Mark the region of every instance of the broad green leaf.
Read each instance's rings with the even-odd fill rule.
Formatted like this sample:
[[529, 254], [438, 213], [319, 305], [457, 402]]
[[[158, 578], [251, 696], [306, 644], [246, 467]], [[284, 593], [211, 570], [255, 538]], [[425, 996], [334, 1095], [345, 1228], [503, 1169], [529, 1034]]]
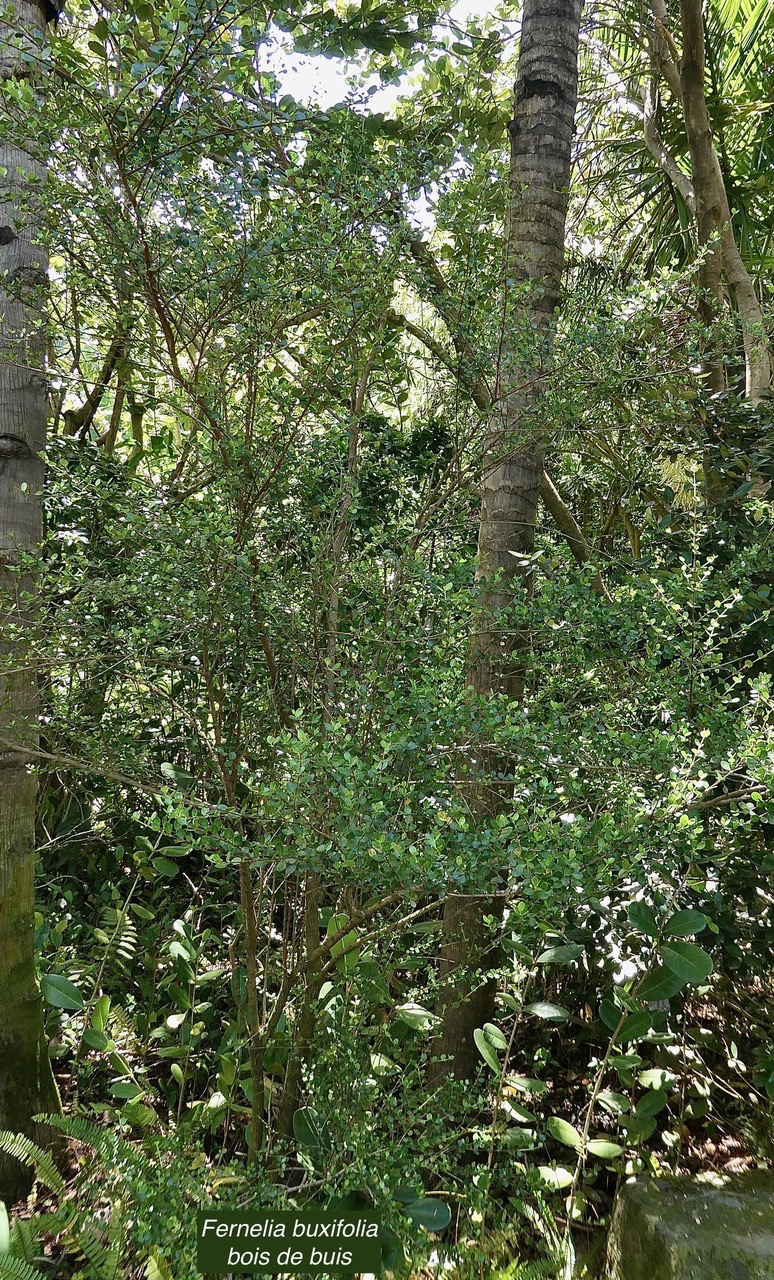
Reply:
[[647, 1092], [637, 1103], [633, 1114], [638, 1118], [654, 1116], [666, 1106], [668, 1100], [666, 1094], [663, 1090], [657, 1089]]
[[133, 1127], [144, 1129], [149, 1128], [156, 1123], [158, 1117], [153, 1109], [145, 1104], [137, 1101], [130, 1101], [125, 1104], [121, 1112]]
[[581, 1142], [581, 1136], [578, 1130], [568, 1122], [560, 1117], [552, 1116], [547, 1120], [547, 1128], [553, 1137], [565, 1145], [577, 1150]]
[[131, 904], [130, 909], [141, 919], [147, 921], [153, 921], [155, 918], [155, 913], [137, 904]]
[[175, 1280], [171, 1267], [161, 1253], [155, 1247], [151, 1249], [145, 1268], [146, 1280]]
[[104, 1051], [111, 1042], [109, 1038], [104, 1032], [98, 1031], [93, 1028], [87, 1028], [83, 1034], [83, 1042], [90, 1048], [100, 1051]]
[[618, 1144], [609, 1140], [603, 1139], [596, 1139], [588, 1142], [586, 1148], [589, 1153], [599, 1158], [608, 1160], [613, 1159], [623, 1154], [623, 1148]]
[[70, 1011], [83, 1009], [84, 1002], [81, 994], [77, 987], [67, 979], [58, 974], [50, 974], [41, 977], [40, 984], [41, 993], [48, 1004], [54, 1007]]
[[303, 1147], [310, 1150], [329, 1150], [331, 1146], [330, 1132], [325, 1121], [313, 1108], [305, 1107], [295, 1111], [293, 1118], [293, 1129], [297, 1142]]
[[490, 1022], [484, 1024], [483, 1030], [485, 1037], [490, 1045], [497, 1051], [505, 1051], [507, 1048], [507, 1042], [506, 1038], [500, 1029]]
[[107, 1024], [110, 1010], [110, 997], [103, 994], [96, 1002], [91, 1017], [91, 1024], [94, 1029], [101, 1032]]
[[584, 948], [577, 944], [569, 944], [552, 947], [548, 949], [538, 956], [536, 964], [554, 964], [563, 965], [568, 964], [583, 954]]
[[501, 1066], [494, 1049], [487, 1039], [484, 1030], [480, 1028], [475, 1028], [473, 1037], [476, 1046], [484, 1060], [495, 1073], [499, 1073]]
[[397, 1007], [395, 1011], [398, 1018], [412, 1029], [419, 1030], [426, 1030], [439, 1021], [437, 1016], [417, 1003], [408, 1002]]
[[631, 1144], [636, 1145], [647, 1140], [656, 1130], [656, 1120], [652, 1117], [631, 1115], [620, 1119], [619, 1124], [624, 1129]]
[[[347, 975], [355, 969], [359, 961], [360, 955], [358, 944], [358, 935], [355, 930], [351, 930], [331, 946], [331, 957], [342, 975]], [[340, 912], [330, 917], [326, 933], [328, 939], [334, 937], [348, 925], [348, 917]]]
[[668, 999], [677, 994], [685, 984], [685, 980], [679, 977], [669, 969], [658, 965], [645, 979], [642, 985], [637, 991], [638, 998], [645, 1002], [657, 1002]]
[[133, 1081], [119, 1081], [112, 1082], [110, 1087], [110, 1091], [113, 1096], [121, 1099], [132, 1100], [136, 1100], [143, 1096], [144, 1092], [143, 1088]]
[[157, 856], [152, 859], [152, 864], [156, 871], [161, 875], [168, 878], [175, 877], [178, 873], [179, 869], [176, 863], [170, 859], [162, 856]]
[[500, 1099], [499, 1106], [502, 1112], [510, 1118], [514, 1123], [521, 1124], [529, 1124], [536, 1123], [537, 1119], [535, 1115], [527, 1109], [507, 1099]]
[[545, 1002], [535, 1002], [525, 1007], [524, 1011], [544, 1020], [551, 1021], [566, 1021], [570, 1016], [569, 1011], [560, 1006]]
[[653, 910], [649, 905], [641, 901], [636, 901], [629, 904], [627, 911], [628, 920], [636, 930], [654, 938], [658, 937], [659, 931], [657, 919]]
[[387, 1056], [379, 1053], [371, 1053], [370, 1057], [371, 1069], [374, 1075], [380, 1077], [393, 1073], [399, 1069], [396, 1063]]
[[533, 1094], [537, 1095], [547, 1092], [549, 1086], [544, 1082], [539, 1080], [518, 1076], [508, 1076], [505, 1082], [506, 1087], [522, 1093]]
[[671, 942], [658, 948], [660, 956], [667, 968], [684, 982], [699, 984], [709, 976], [713, 968], [712, 958], [706, 951], [692, 943], [684, 942]]
[[622, 1011], [618, 1007], [610, 998], [604, 998], [600, 1004], [600, 1018], [610, 1030], [615, 1030], [620, 1020]]
[[647, 1033], [652, 1024], [652, 1014], [646, 1011], [642, 1011], [627, 1015], [617, 1036], [617, 1041], [621, 1043], [628, 1043], [638, 1040]]
[[10, 1221], [7, 1209], [5, 1203], [0, 1200], [0, 1255], [8, 1253], [10, 1246]]
[[572, 1184], [573, 1180], [573, 1174], [563, 1167], [538, 1166], [538, 1173], [545, 1184], [552, 1190], [558, 1191], [564, 1189]]
[[690, 909], [685, 909], [677, 912], [668, 919], [663, 928], [663, 936], [671, 938], [681, 938], [694, 936], [706, 928], [707, 920], [703, 913]]
[[640, 1085], [647, 1089], [664, 1089], [675, 1081], [675, 1075], [661, 1068], [652, 1068], [641, 1072], [637, 1075], [637, 1080]]
[[611, 1115], [617, 1115], [625, 1113], [629, 1110], [629, 1102], [625, 1096], [610, 1090], [603, 1090], [598, 1096], [597, 1101], [600, 1106]]
[[398, 1186], [393, 1190], [392, 1195], [395, 1200], [400, 1204], [404, 1206], [415, 1202], [423, 1198], [423, 1194], [421, 1190], [411, 1186]]
[[380, 1229], [379, 1236], [382, 1258], [382, 1269], [387, 1272], [397, 1272], [405, 1260], [405, 1253], [403, 1245], [396, 1233], [383, 1224]]
[[451, 1220], [451, 1212], [447, 1203], [436, 1198], [430, 1197], [425, 1197], [405, 1206], [404, 1211], [415, 1223], [422, 1226], [429, 1231], [438, 1232], [444, 1230], [449, 1224]]

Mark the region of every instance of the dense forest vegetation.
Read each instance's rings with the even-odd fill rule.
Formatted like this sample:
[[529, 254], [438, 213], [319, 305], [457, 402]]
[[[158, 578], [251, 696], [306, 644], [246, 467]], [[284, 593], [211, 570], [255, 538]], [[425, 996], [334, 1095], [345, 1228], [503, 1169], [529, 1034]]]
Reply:
[[[774, 4], [758, 0], [532, 0], [480, 10], [404, 0], [291, 0], [280, 8], [239, 0], [73, 0], [59, 16], [50, 0], [1, 0], [0, 56], [0, 1201], [1, 1280], [195, 1277], [195, 1211], [203, 1206], [373, 1208], [381, 1214], [384, 1271], [514, 1280], [597, 1274], [615, 1188], [632, 1173], [757, 1168], [774, 1160], [772, 676], [772, 364], [768, 325], [774, 256]], [[350, 77], [338, 104], [284, 91], [278, 50], [330, 60]]]

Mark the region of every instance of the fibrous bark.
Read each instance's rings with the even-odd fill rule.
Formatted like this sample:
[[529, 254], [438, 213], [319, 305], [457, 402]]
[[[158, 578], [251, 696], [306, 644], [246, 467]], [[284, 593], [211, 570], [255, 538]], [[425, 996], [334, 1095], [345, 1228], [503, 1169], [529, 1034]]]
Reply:
[[[35, 974], [34, 945], [35, 778], [26, 752], [37, 748], [37, 691], [30, 640], [35, 610], [35, 582], [26, 560], [36, 550], [41, 536], [41, 499], [47, 404], [44, 367], [46, 256], [38, 241], [38, 210], [45, 169], [23, 144], [1, 131], [0, 142], [0, 321], [0, 740], [15, 745], [0, 752], [0, 1127], [41, 1138], [32, 1116], [59, 1108], [44, 1035], [41, 998]], [[0, 75], [4, 81], [29, 77], [31, 63], [22, 56], [39, 52], [45, 26], [43, 9], [28, 0], [17, 0], [15, 20], [0, 20]], [[11, 1202], [29, 1186], [29, 1174], [16, 1162], [0, 1154], [0, 1198]]]

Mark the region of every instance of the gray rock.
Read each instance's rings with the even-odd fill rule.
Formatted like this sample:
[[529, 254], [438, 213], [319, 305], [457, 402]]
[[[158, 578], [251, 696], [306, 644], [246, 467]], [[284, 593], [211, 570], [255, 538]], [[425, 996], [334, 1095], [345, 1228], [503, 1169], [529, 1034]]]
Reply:
[[760, 1170], [731, 1174], [707, 1174], [694, 1178], [637, 1178], [621, 1187], [613, 1211], [608, 1244], [606, 1280], [774, 1280], [774, 1173]]

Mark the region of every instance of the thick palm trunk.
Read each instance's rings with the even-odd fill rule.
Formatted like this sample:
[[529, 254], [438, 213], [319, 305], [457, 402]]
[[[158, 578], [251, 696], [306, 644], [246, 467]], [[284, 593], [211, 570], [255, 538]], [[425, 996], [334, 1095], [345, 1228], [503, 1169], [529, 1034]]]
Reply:
[[[473, 695], [520, 698], [523, 690], [526, 640], [508, 627], [507, 615], [516, 591], [528, 589], [525, 559], [533, 551], [536, 513], [543, 481], [545, 424], [541, 420], [542, 377], [548, 359], [553, 318], [559, 301], [577, 87], [579, 25], [582, 0], [525, 0], [513, 119], [510, 126], [510, 209], [506, 245], [505, 275], [508, 322], [497, 381], [498, 394], [486, 428], [479, 537], [478, 596], [470, 643], [468, 681]], [[441, 956], [441, 1026], [431, 1067], [432, 1078], [451, 1070], [458, 1078], [470, 1075], [477, 1061], [472, 1032], [493, 1015], [495, 985], [491, 974], [497, 959], [496, 924], [502, 913], [502, 884], [495, 879], [489, 894], [454, 894], [446, 898]], [[511, 803], [508, 762], [483, 746], [471, 761], [471, 808], [483, 824]]]
[[[47, 261], [44, 250], [37, 244], [36, 212], [45, 172], [42, 166], [0, 126], [0, 174], [0, 304], [0, 1126], [38, 1137], [32, 1117], [38, 1112], [55, 1110], [59, 1103], [44, 1041], [42, 1007], [34, 966], [34, 883], [36, 782], [28, 754], [37, 746], [37, 692], [29, 635], [35, 607], [35, 582], [23, 560], [40, 544], [43, 465], [47, 405], [44, 369], [44, 311]], [[15, 22], [0, 22], [0, 74], [3, 80], [29, 78], [30, 64], [21, 54], [39, 51], [45, 24], [43, 9], [27, 0], [17, 0]], [[0, 1198], [12, 1201], [26, 1189], [28, 1174], [15, 1162], [0, 1155]]]

